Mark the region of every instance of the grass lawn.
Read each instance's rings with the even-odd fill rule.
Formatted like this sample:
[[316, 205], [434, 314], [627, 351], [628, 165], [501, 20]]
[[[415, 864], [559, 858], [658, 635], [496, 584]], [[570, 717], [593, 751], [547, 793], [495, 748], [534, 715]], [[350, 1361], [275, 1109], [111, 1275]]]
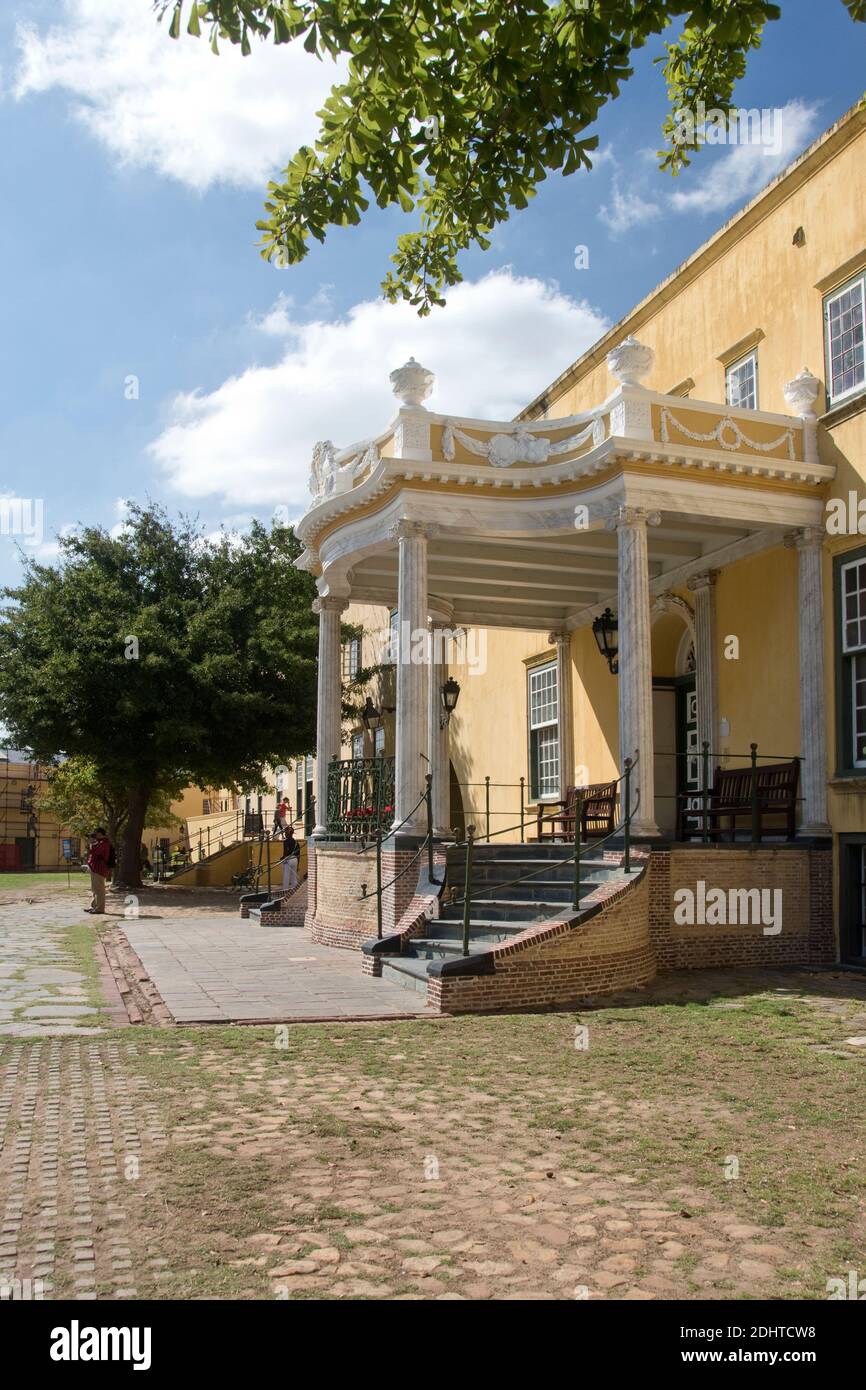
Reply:
[[[162, 1297], [547, 1297], [825, 1298], [827, 1278], [866, 1267], [865, 1050], [843, 1042], [863, 1024], [864, 1000], [822, 988], [821, 977], [792, 976], [793, 992], [745, 990], [737, 996], [572, 1014], [347, 1025], [291, 1026], [285, 1048], [274, 1029], [136, 1030], [121, 1037], [129, 1066], [163, 1117], [172, 1141], [147, 1157], [140, 1184], [130, 1186], [129, 1238], [162, 1262], [138, 1281], [139, 1294]], [[575, 1048], [576, 1025], [589, 1026], [588, 1049]]]
[[28, 873], [0, 872], [0, 897], [5, 893], [27, 893], [29, 889], [41, 894], [48, 890], [61, 892], [72, 891], [89, 893], [89, 874], [79, 869], [70, 869], [68, 883], [66, 872], [32, 872]]

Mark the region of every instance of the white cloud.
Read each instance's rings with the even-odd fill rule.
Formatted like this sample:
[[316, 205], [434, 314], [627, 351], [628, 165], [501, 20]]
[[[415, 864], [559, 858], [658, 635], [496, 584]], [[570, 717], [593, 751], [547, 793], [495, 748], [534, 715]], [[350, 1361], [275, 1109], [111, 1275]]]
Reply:
[[321, 63], [298, 44], [279, 46], [256, 43], [247, 59], [228, 41], [221, 44], [219, 58], [212, 54], [206, 37], [171, 40], [146, 0], [64, 0], [61, 21], [41, 30], [23, 24], [18, 27], [19, 62], [13, 89], [17, 99], [57, 88], [70, 94], [70, 113], [124, 165], [152, 168], [200, 191], [217, 182], [257, 187], [284, 165], [299, 144], [312, 142], [317, 126], [315, 117], [338, 71], [330, 62]]
[[293, 323], [288, 302], [277, 302], [286, 337], [285, 353], [277, 365], [252, 367], [208, 393], [194, 392], [177, 396], [171, 404], [171, 421], [149, 450], [174, 488], [186, 497], [218, 496], [230, 502], [301, 510], [306, 501], [311, 449], [316, 440], [329, 436], [340, 447], [381, 431], [396, 411], [388, 374], [413, 355], [437, 374], [437, 385], [429, 403], [431, 409], [507, 420], [606, 330], [608, 322], [586, 302], [572, 299], [555, 286], [505, 270], [456, 286], [449, 294], [448, 309], [421, 321], [409, 304], [389, 305], [381, 300], [361, 302], [340, 320]]
[[818, 105], [792, 99], [784, 107], [769, 109], [762, 126], [755, 122], [737, 124], [737, 136], [745, 131], [764, 136], [747, 143], [734, 143], [708, 166], [707, 162], [712, 146], [706, 146], [695, 158], [690, 168], [678, 176], [678, 184], [694, 181], [694, 187], [673, 191], [670, 201], [676, 211], [699, 212], [720, 211], [745, 202], [768, 183], [806, 147], [818, 126]]
[[624, 192], [621, 187], [619, 175], [615, 173], [611, 190], [611, 203], [600, 205], [597, 216], [610, 230], [613, 236], [620, 236], [633, 227], [641, 225], [660, 216], [660, 209], [657, 203], [644, 199], [634, 189]]

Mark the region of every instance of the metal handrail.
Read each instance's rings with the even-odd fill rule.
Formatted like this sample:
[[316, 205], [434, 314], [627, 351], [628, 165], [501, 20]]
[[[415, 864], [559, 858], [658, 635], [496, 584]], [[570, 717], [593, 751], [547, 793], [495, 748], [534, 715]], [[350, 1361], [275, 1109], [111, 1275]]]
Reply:
[[[383, 885], [381, 881], [382, 848], [383, 834], [381, 822], [381, 807], [377, 807], [378, 832], [375, 840], [376, 856], [376, 883], [375, 894], [377, 901], [377, 939], [382, 940], [382, 897], [384, 892], [391, 887], [412, 868], [426, 848], [428, 859], [428, 877], [431, 883], [436, 882], [433, 871], [432, 775], [428, 773], [425, 778], [425, 791], [414, 806], [399, 824], [390, 827], [388, 833], [389, 837], [397, 833], [411, 818], [420, 806], [422, 802], [426, 802], [427, 822], [427, 833], [418, 850], [411, 860], [399, 870], [388, 884]], [[360, 896], [361, 901], [374, 895], [367, 893], [367, 884], [362, 882], [362, 892]], [[369, 842], [365, 842], [357, 853], [365, 853], [369, 846]]]
[[[640, 805], [641, 795], [638, 787], [635, 804], [632, 808], [630, 790], [632, 773], [639, 760], [639, 752], [636, 751], [634, 759], [625, 759], [625, 772], [613, 782], [614, 787], [624, 782], [625, 790], [625, 813], [620, 824], [608, 835], [593, 845], [593, 849], [598, 849], [608, 840], [622, 833], [624, 838], [624, 873], [630, 873], [630, 829], [632, 820]], [[470, 825], [465, 843], [466, 851], [463, 897], [463, 956], [469, 956], [469, 934], [471, 918], [471, 905], [473, 898], [471, 883], [475, 827]], [[570, 857], [560, 862], [566, 865], [574, 861], [575, 867], [572, 906], [576, 913], [579, 909], [580, 887], [580, 829], [582, 800], [578, 794], [575, 807], [574, 851]], [[480, 890], [476, 897], [524, 882], [542, 872], [549, 865], [544, 865], [539, 869], [533, 870], [512, 880]], [[458, 897], [450, 900], [459, 904], [462, 898]], [[559, 815], [549, 819], [561, 819]]]

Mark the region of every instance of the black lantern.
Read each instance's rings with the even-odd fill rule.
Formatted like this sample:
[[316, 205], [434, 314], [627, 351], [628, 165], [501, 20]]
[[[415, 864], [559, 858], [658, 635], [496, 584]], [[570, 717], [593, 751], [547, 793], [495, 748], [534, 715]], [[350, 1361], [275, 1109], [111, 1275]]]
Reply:
[[612, 674], [618, 674], [618, 620], [609, 607], [593, 621], [592, 629], [600, 652], [605, 658]]
[[383, 720], [383, 714], [381, 710], [374, 706], [371, 698], [368, 694], [365, 705], [361, 712], [361, 718], [365, 728], [369, 732], [374, 732], [381, 727]]
[[450, 675], [447, 680], [442, 686], [440, 691], [443, 708], [443, 713], [440, 719], [440, 728], [446, 727], [455, 708], [460, 694], [460, 684]]

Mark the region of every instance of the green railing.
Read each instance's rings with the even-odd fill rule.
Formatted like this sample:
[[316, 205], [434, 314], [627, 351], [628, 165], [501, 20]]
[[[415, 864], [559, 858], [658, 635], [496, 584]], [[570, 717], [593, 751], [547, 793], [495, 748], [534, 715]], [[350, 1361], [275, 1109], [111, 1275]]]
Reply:
[[394, 793], [395, 761], [393, 757], [380, 756], [372, 758], [333, 759], [328, 769], [327, 824], [328, 838], [336, 840], [369, 839], [388, 829], [394, 818]]
[[[463, 895], [463, 955], [468, 957], [472, 904], [487, 893], [494, 893], [527, 881], [547, 871], [550, 866], [546, 861], [539, 867], [504, 883], [497, 883], [473, 893], [472, 876], [475, 834], [475, 825], [469, 825], [466, 832]], [[623, 845], [623, 871], [627, 874], [631, 872], [631, 824], [640, 803], [640, 790], [632, 806], [631, 778], [640, 756], [636, 753], [634, 759], [626, 758], [622, 776], [614, 780], [613, 785], [622, 787], [620, 794], [622, 819], [606, 837], [593, 841], [592, 848], [594, 852], [608, 841], [622, 835]], [[581, 872], [581, 850], [580, 829], [582, 822], [582, 789], [578, 789], [574, 812], [573, 852], [569, 858], [558, 862], [562, 864], [574, 863], [572, 909], [577, 913], [580, 904]], [[562, 820], [562, 811], [557, 811], [540, 819], [554, 821]], [[493, 834], [508, 834], [521, 827], [515, 825]], [[460, 897], [451, 898], [452, 903], [460, 903]]]

